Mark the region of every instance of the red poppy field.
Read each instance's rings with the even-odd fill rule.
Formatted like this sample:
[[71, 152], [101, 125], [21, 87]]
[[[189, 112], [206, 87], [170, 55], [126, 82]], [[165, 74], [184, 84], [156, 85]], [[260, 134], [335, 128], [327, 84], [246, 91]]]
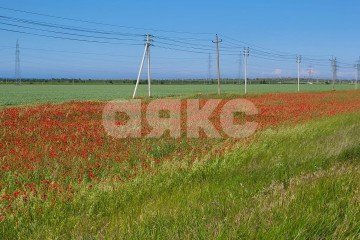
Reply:
[[[167, 138], [155, 139], [113, 139], [105, 133], [102, 124], [102, 113], [105, 103], [97, 102], [71, 102], [60, 104], [50, 104], [27, 107], [14, 107], [1, 110], [0, 115], [0, 132], [1, 136], [0, 151], [0, 159], [1, 217], [6, 212], [12, 212], [12, 202], [20, 198], [26, 201], [30, 196], [42, 199], [53, 198], [71, 198], [76, 192], [76, 186], [85, 185], [89, 188], [101, 182], [117, 181], [122, 182], [132, 178], [140, 172], [151, 172], [164, 161], [185, 162], [189, 165], [193, 162], [220, 155], [227, 151], [240, 140], [229, 139], [188, 139], [184, 138], [174, 139]], [[259, 115], [255, 118], [259, 125], [259, 130], [286, 124], [294, 124], [318, 118], [357, 111], [360, 109], [360, 92], [354, 91], [342, 92], [289, 94], [269, 94], [246, 98], [253, 102], [259, 110]], [[244, 143], [248, 140], [241, 140]]]

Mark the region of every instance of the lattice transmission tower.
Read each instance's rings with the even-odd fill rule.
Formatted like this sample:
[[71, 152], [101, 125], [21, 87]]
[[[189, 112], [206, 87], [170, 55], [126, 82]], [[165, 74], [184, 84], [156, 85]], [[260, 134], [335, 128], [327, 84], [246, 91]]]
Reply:
[[15, 60], [15, 80], [17, 84], [21, 84], [21, 77], [20, 60], [20, 48], [18, 39], [16, 43]]

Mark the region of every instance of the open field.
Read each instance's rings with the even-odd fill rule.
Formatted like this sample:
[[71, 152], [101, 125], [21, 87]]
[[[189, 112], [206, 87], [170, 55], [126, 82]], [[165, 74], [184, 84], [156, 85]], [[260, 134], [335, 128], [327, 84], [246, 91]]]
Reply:
[[33, 1], [18, 0], [0, 2], [0, 240], [281, 240], [360, 240], [360, 34], [358, 30], [360, 1], [290, 1], [286, 0], [228, 1], [115, 1]]
[[[130, 98], [134, 89], [134, 85], [24, 85], [18, 86], [16, 85], [0, 85], [0, 106], [26, 105], [40, 103], [56, 103], [70, 101], [109, 100], [123, 98]], [[174, 95], [179, 96], [187, 96], [197, 94], [209, 94], [217, 92], [217, 86], [215, 85], [153, 85], [152, 88], [153, 95], [158, 97]], [[297, 85], [293, 84], [264, 84], [262, 85], [249, 85], [248, 89], [249, 93], [255, 94], [277, 92], [297, 92]], [[323, 84], [317, 85], [302, 84], [301, 87], [302, 91], [330, 91], [333, 85], [327, 85]], [[225, 84], [221, 86], [224, 93], [241, 94], [244, 92], [244, 85], [237, 85]], [[354, 89], [354, 85], [346, 84], [336, 85], [336, 90], [347, 90]], [[140, 85], [139, 90], [139, 96], [147, 96], [147, 85]]]
[[246, 97], [257, 106], [260, 112], [255, 120], [260, 124], [256, 134], [248, 139], [237, 140], [228, 138], [212, 139], [114, 139], [105, 134], [101, 122], [104, 102], [77, 102], [20, 107], [11, 107], [0, 110], [0, 186], [1, 190], [0, 211], [0, 239], [26, 238], [30, 239], [59, 238], [87, 239], [91, 238], [174, 239], [213, 238], [253, 239], [276, 238], [282, 235], [285, 239], [334, 238], [345, 238], [356, 239], [360, 234], [360, 177], [359, 173], [360, 149], [360, 91], [339, 91], [317, 93], [255, 95]]

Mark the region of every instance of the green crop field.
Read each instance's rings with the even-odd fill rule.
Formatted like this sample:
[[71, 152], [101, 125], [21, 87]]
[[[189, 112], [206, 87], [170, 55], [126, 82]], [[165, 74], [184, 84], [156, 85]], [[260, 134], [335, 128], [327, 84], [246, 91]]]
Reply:
[[[134, 89], [134, 85], [46, 85], [16, 85], [4, 84], [0, 86], [0, 106], [26, 105], [40, 103], [56, 103], [69, 101], [102, 100], [109, 100], [123, 98], [130, 98]], [[217, 92], [217, 85], [152, 85], [152, 91], [154, 96], [186, 96], [196, 94], [208, 94]], [[252, 85], [250, 84], [248, 88], [249, 93], [260, 93], [283, 92], [296, 92], [297, 88], [297, 84], [264, 84]], [[332, 89], [332, 85], [318, 84], [304, 84], [300, 86], [302, 91], [328, 91]], [[225, 93], [231, 93], [242, 94], [244, 91], [244, 85], [223, 84], [221, 90]], [[336, 85], [336, 90], [344, 90], [355, 89], [354, 85], [348, 84]], [[140, 85], [138, 96], [146, 96], [147, 92], [147, 85]]]

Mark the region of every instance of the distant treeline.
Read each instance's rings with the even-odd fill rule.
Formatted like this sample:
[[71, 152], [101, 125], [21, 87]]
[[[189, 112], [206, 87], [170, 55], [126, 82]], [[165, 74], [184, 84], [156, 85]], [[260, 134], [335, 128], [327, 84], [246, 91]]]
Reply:
[[[135, 84], [136, 81], [133, 79], [113, 79], [109, 80], [95, 79], [73, 79], [61, 78], [57, 79], [21, 79], [21, 84], [119, 84]], [[218, 84], [216, 79], [164, 79], [153, 79], [151, 84], [161, 85], [178, 84]], [[252, 79], [248, 79], [248, 84], [296, 84], [298, 79], [292, 78], [284, 78], [280, 79], [276, 78], [256, 78]], [[328, 84], [332, 83], [331, 80], [325, 79], [301, 79], [301, 83], [315, 83]], [[244, 79], [222, 79], [221, 82], [223, 84], [244, 84]], [[15, 83], [20, 82], [16, 79], [4, 78], [0, 78], [0, 83], [4, 84], [9, 83]], [[348, 83], [353, 81], [345, 80], [338, 80], [337, 83]], [[147, 80], [141, 80], [139, 84], [147, 84]]]

